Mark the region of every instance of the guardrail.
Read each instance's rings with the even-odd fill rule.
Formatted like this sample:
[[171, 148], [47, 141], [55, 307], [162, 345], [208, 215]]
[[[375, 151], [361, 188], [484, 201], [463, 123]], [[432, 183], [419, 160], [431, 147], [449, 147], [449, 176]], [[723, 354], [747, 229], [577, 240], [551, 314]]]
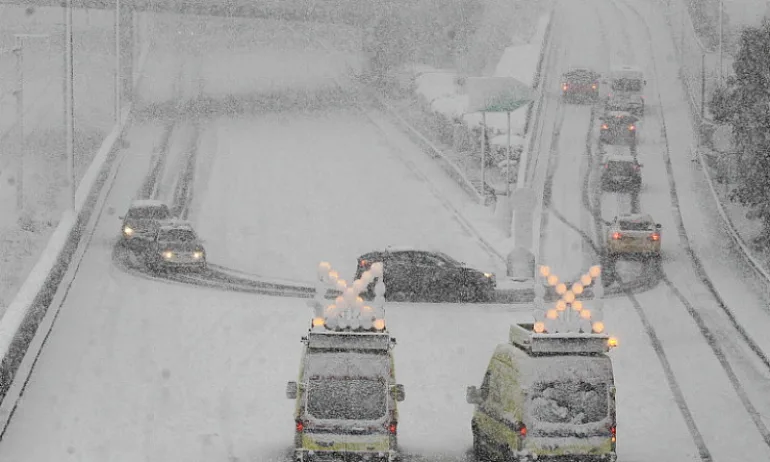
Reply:
[[[755, 258], [743, 239], [737, 231], [732, 221], [727, 214], [723, 204], [717, 192], [706, 160], [699, 146], [695, 146], [697, 158], [715, 204], [719, 215], [724, 223], [728, 233], [741, 252], [741, 255], [758, 276], [764, 279], [767, 284], [770, 284], [770, 272]], [[696, 97], [693, 93], [691, 88], [685, 81], [680, 71], [680, 81], [685, 92], [692, 117], [699, 135], [703, 132], [703, 127], [713, 123], [707, 119], [701, 118], [700, 109], [696, 101]], [[677, 51], [677, 57], [681, 70], [683, 51], [678, 43], [674, 28], [675, 27], [670, 20], [670, 15], [666, 15], [666, 21], [669, 27], [674, 46]]]
[[394, 119], [407, 130], [408, 134], [432, 157], [440, 161], [440, 165], [445, 172], [453, 179], [476, 201], [483, 204], [483, 197], [454, 162], [447, 158], [440, 148], [402, 118], [392, 106], [379, 95], [371, 91], [371, 95], [380, 106]]
[[[119, 121], [105, 139], [91, 164], [81, 180], [75, 194], [75, 210], [64, 212], [44, 251], [0, 321], [0, 404], [0, 420], [4, 429], [10, 415], [5, 399], [13, 383], [22, 362], [27, 354], [32, 352], [29, 348], [60, 289], [65, 289], [62, 284], [89, 224], [94, 217], [98, 200], [109, 187], [114, 178], [111, 174], [119, 151], [118, 142], [130, 124], [132, 104], [128, 104], [122, 112]], [[149, 52], [149, 40], [143, 46], [137, 64], [143, 67]], [[133, 83], [135, 91], [141, 78], [141, 68], [137, 78]]]

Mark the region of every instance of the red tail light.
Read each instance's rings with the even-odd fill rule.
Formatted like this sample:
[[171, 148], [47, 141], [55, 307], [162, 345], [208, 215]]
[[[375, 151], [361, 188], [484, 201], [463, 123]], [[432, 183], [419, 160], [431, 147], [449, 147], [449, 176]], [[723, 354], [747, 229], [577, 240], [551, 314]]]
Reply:
[[612, 443], [616, 443], [616, 427], [614, 426], [613, 425], [610, 429], [611, 437], [611, 441]]
[[622, 234], [619, 232], [613, 232], [612, 237], [613, 240], [618, 240], [622, 238]]
[[634, 131], [635, 130], [635, 126], [633, 125], [629, 125], [628, 129], [631, 131]]
[[608, 124], [603, 124], [601, 127], [602, 130], [606, 130], [609, 129]]
[[566, 83], [562, 85], [562, 89], [566, 91], [568, 89], [568, 85]]
[[388, 430], [390, 434], [395, 435], [397, 434], [397, 423], [393, 422], [394, 423], [390, 423], [388, 427]]
[[301, 420], [297, 420], [296, 423], [296, 432], [298, 433], [302, 433], [304, 429], [304, 424]]
[[520, 436], [523, 438], [527, 436], [527, 430], [526, 426], [522, 424], [519, 430]]
[[369, 262], [366, 260], [360, 260], [359, 265], [361, 267], [365, 267], [367, 266]]
[[650, 235], [650, 239], [653, 241], [659, 241], [660, 237], [660, 234], [658, 233], [653, 233]]

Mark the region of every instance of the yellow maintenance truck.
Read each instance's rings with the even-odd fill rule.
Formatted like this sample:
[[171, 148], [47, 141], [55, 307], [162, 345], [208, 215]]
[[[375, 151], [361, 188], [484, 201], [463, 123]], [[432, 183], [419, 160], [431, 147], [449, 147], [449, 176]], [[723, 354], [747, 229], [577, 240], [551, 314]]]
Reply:
[[[303, 350], [298, 382], [288, 382], [286, 393], [288, 398], [296, 401], [295, 412], [294, 460], [298, 462], [333, 460], [359, 460], [391, 462], [399, 459], [397, 439], [398, 429], [398, 412], [397, 403], [405, 399], [404, 386], [396, 383], [393, 354], [396, 341], [387, 330], [382, 307], [376, 305], [384, 302], [384, 287], [376, 287], [377, 296], [373, 307], [365, 305], [358, 295], [374, 277], [367, 271], [360, 282], [349, 288], [344, 284], [337, 286], [344, 291], [334, 303], [326, 305], [319, 298], [315, 303], [316, 313], [307, 336], [302, 338]], [[375, 273], [381, 279], [381, 266]]]
[[601, 333], [564, 332], [558, 333], [545, 332], [542, 324], [512, 324], [508, 343], [498, 345], [491, 359], [480, 387], [470, 386], [467, 391], [467, 401], [475, 406], [472, 422], [473, 450], [478, 460], [531, 461], [563, 460], [616, 461], [616, 424], [615, 389], [612, 364], [608, 352], [616, 343], [615, 339]]

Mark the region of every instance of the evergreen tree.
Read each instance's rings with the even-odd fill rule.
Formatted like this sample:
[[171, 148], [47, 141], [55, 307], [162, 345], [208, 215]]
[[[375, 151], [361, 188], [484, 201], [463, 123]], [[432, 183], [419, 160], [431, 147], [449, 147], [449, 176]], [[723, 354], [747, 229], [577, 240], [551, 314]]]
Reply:
[[765, 22], [762, 26], [745, 28], [741, 33], [739, 51], [734, 63], [735, 79], [731, 79], [726, 87], [720, 88], [709, 103], [718, 122], [730, 124], [732, 128], [738, 151], [743, 154], [739, 174], [739, 183], [730, 198], [752, 208], [750, 216], [762, 219], [766, 228], [770, 231], [770, 23]]

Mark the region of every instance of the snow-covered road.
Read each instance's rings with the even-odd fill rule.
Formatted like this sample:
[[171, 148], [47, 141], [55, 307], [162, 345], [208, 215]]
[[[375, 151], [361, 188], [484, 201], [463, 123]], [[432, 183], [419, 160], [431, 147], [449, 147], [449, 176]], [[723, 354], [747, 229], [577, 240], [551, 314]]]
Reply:
[[[606, 73], [609, 63], [640, 65], [647, 73], [647, 115], [639, 124], [639, 158], [643, 166], [643, 187], [636, 205], [630, 195], [601, 193], [601, 211], [604, 221], [637, 207], [663, 224], [663, 248], [662, 283], [644, 294], [615, 298], [606, 304], [607, 327], [620, 336], [623, 347], [615, 352], [619, 402], [619, 435], [626, 425], [638, 426], [626, 445], [619, 439], [620, 460], [680, 460], [710, 454], [713, 460], [733, 460], [737, 453], [760, 461], [769, 458], [767, 423], [768, 407], [767, 392], [770, 369], [752, 349], [770, 351], [764, 332], [770, 324], [763, 297], [766, 290], [747, 270], [739, 254], [730, 246], [696, 165], [689, 160], [692, 135], [688, 111], [677, 76], [673, 49], [662, 13], [651, 1], [631, 6], [621, 1], [606, 1], [598, 5], [588, 2], [561, 2], [559, 10], [570, 19], [561, 36], [571, 51], [558, 53], [566, 65], [585, 62], [598, 64], [597, 69]], [[579, 178], [569, 174], [577, 169], [565, 162], [581, 140], [566, 125], [587, 127], [588, 115], [575, 116], [568, 107], [549, 115], [561, 129], [555, 136], [571, 138], [557, 141], [559, 161], [554, 174], [552, 200], [555, 207], [559, 198], [580, 197]], [[569, 242], [579, 234], [573, 230], [565, 231], [562, 223], [550, 215], [541, 259], [558, 273], [581, 257], [579, 252], [568, 255], [551, 249], [560, 243]], [[685, 433], [670, 432], [651, 440], [643, 436], [648, 430], [644, 417], [655, 412], [657, 420], [692, 434], [685, 444]], [[651, 409], [641, 403], [649, 402], [649, 389], [638, 386], [642, 373], [645, 379], [655, 371], [663, 376], [655, 387], [659, 402]], [[667, 451], [651, 450], [643, 441], [658, 441]], [[750, 340], [746, 342], [728, 314], [733, 315]], [[726, 426], [736, 430], [729, 439], [719, 435]], [[551, 68], [552, 80], [567, 66]], [[588, 236], [595, 236], [594, 229], [581, 227]], [[550, 83], [556, 92], [558, 81]]]
[[[227, 293], [134, 278], [112, 265], [111, 254], [120, 224], [117, 218], [140, 187], [162, 127], [140, 123], [130, 130], [131, 145], [94, 237], [0, 447], [0, 460], [13, 462], [86, 461], [286, 461], [293, 440], [292, 403], [283, 397], [285, 382], [296, 378], [302, 336], [311, 316], [303, 300]], [[663, 282], [647, 293], [608, 300], [605, 310], [607, 328], [621, 340], [613, 355], [618, 391], [618, 450], [620, 462], [696, 460], [710, 454], [713, 461], [770, 460], [762, 429], [762, 416], [770, 415], [768, 371], [742, 341], [718, 303], [723, 302], [764, 351], [770, 351], [770, 337], [761, 335], [770, 324], [759, 287], [723, 234], [688, 150], [692, 133], [662, 13], [640, 6], [641, 18], [626, 5], [605, 0], [598, 7], [587, 1], [558, 3], [553, 47], [544, 84], [556, 99], [559, 75], [571, 64], [585, 64], [606, 71], [608, 62], [621, 56], [635, 60], [647, 72], [649, 113], [640, 125], [644, 184], [638, 204], [664, 225]], [[309, 279], [318, 260], [328, 260], [350, 275], [356, 255], [387, 244], [439, 246], [468, 262], [484, 266], [487, 258], [421, 176], [407, 169], [405, 158], [429, 172], [419, 149], [407, 149], [402, 138], [378, 128], [355, 108], [329, 108], [324, 111], [266, 113], [213, 119], [201, 133], [192, 217], [206, 239], [211, 258], [243, 270], [276, 277]], [[529, 317], [516, 306], [393, 305], [388, 310], [389, 328], [398, 340], [395, 365], [408, 397], [400, 408], [399, 438], [405, 452], [433, 461], [468, 461], [472, 407], [465, 403], [465, 386], [479, 384], [494, 346], [507, 340], [509, 323]], [[543, 115], [544, 141], [536, 178], [545, 179], [549, 154], [554, 157], [552, 203], [569, 223], [594, 236], [581, 197], [588, 157], [586, 142], [590, 109], [549, 103]], [[543, 262], [568, 277], [593, 263], [590, 246], [572, 229], [552, 215], [545, 230]], [[687, 249], [693, 249], [722, 300], [715, 300]], [[612, 214], [627, 206], [616, 196], [602, 195], [603, 213]], [[208, 91], [216, 93], [217, 72], [200, 68]], [[650, 38], [642, 17], [654, 32]]]

